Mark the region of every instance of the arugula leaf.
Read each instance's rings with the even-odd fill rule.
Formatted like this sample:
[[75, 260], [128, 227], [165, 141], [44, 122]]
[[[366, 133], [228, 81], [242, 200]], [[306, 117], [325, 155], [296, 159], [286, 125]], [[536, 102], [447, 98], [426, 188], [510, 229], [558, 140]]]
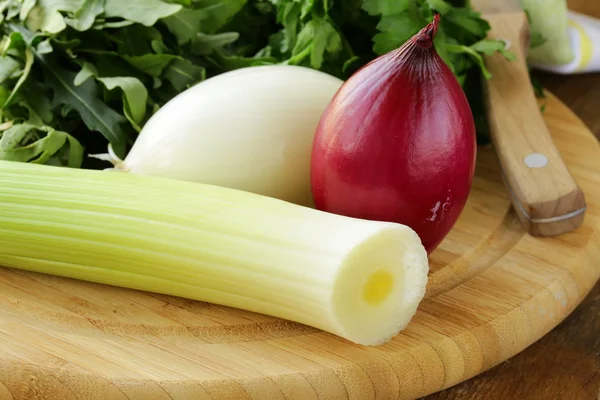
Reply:
[[151, 42], [154, 40], [162, 40], [162, 37], [159, 31], [153, 27], [147, 27], [137, 24], [125, 27], [118, 32], [114, 37], [117, 42], [117, 47], [118, 53], [130, 56], [141, 56], [152, 52]]
[[[89, 80], [79, 86], [75, 86], [74, 82], [76, 74], [64, 68], [59, 67], [54, 59], [45, 55], [34, 53], [30, 46], [27, 46], [25, 52], [27, 58], [29, 54], [37, 60], [36, 64], [40, 67], [45, 79], [42, 87], [50, 90], [54, 93], [53, 106], [68, 106], [76, 111], [90, 130], [100, 132], [112, 144], [115, 151], [119, 154], [124, 154], [127, 136], [121, 125], [126, 119], [99, 99], [98, 94], [97, 84]], [[21, 26], [13, 25], [9, 25], [13, 31], [10, 37], [20, 35], [22, 39], [31, 42], [35, 35]], [[21, 78], [13, 90], [14, 94], [20, 86]], [[3, 106], [5, 107], [9, 104], [13, 93]]]
[[53, 50], [50, 40], [51, 39], [45, 39], [47, 40], [40, 41], [35, 47], [36, 52], [39, 54], [48, 54], [52, 52]]
[[123, 58], [130, 64], [146, 74], [157, 77], [161, 75], [164, 69], [174, 60], [178, 58], [178, 56], [167, 54], [158, 54], [148, 53], [140, 56], [124, 56]]
[[146, 113], [146, 105], [148, 98], [148, 91], [141, 81], [132, 77], [105, 77], [103, 78], [97, 78], [97, 80], [103, 83], [108, 90], [113, 90], [117, 88], [121, 89], [123, 93], [123, 101], [124, 113], [128, 120], [139, 130], [139, 125], [143, 120]]
[[17, 57], [22, 57], [23, 52], [27, 45], [21, 33], [17, 32], [11, 32], [8, 36], [4, 38], [4, 49], [2, 55], [11, 55]]
[[98, 85], [90, 79], [78, 86], [74, 85], [76, 74], [61, 68], [52, 61], [40, 56], [40, 63], [43, 67], [46, 78], [45, 85], [54, 92], [53, 105], [67, 105], [78, 112], [88, 129], [102, 133], [111, 144], [117, 154], [123, 155], [127, 139], [127, 135], [120, 124], [126, 121], [124, 117], [102, 102], [98, 95]]
[[97, 30], [109, 29], [120, 28], [133, 25], [135, 23], [132, 21], [125, 20], [113, 22], [107, 22], [106, 20], [102, 19], [96, 19], [96, 21], [93, 26], [92, 29]]
[[[83, 162], [84, 148], [73, 136], [65, 132], [54, 130], [55, 134], [64, 135], [66, 138], [66, 142], [53, 157], [46, 161], [46, 164], [60, 166], [64, 166], [74, 168], [80, 168]], [[39, 159], [37, 163], [40, 163]]]
[[195, 8], [203, 10], [204, 16], [201, 21], [202, 32], [210, 34], [215, 33], [228, 22], [243, 8], [247, 0], [195, 0]]
[[98, 71], [94, 65], [88, 62], [83, 62], [82, 68], [76, 75], [73, 82], [75, 86], [79, 86], [84, 83], [88, 79], [98, 75]]
[[34, 7], [30, 11], [25, 21], [25, 27], [32, 31], [40, 31], [46, 33], [55, 34], [64, 30], [67, 26], [65, 21], [59, 10], [52, 5], [54, 5], [52, 1], [43, 1], [45, 2], [40, 2]]
[[23, 1], [19, 14], [19, 20], [24, 21], [27, 17], [29, 13], [33, 8], [36, 4], [36, 0], [23, 0]]
[[15, 60], [9, 56], [2, 56], [0, 59], [0, 84], [6, 80], [10, 78], [15, 77], [15, 73], [20, 73], [20, 69], [21, 67], [20, 63]]
[[75, 77], [74, 84], [78, 87], [90, 78], [95, 77], [99, 82], [103, 83], [107, 90], [111, 91], [117, 88], [121, 89], [123, 93], [122, 99], [124, 115], [129, 121], [134, 129], [141, 131], [140, 125], [145, 117], [148, 98], [148, 91], [141, 81], [133, 76], [121, 77], [117, 76], [113, 77], [98, 77], [98, 73], [94, 65], [84, 61], [82, 68]]
[[4, 0], [0, 2], [0, 22], [3, 22], [5, 20], [10, 20], [20, 15], [20, 11], [23, 5], [21, 0]]
[[67, 12], [74, 13], [81, 7], [82, 0], [36, 0], [36, 4], [46, 9], [54, 9], [58, 11], [62, 11]]
[[34, 127], [29, 128], [27, 125], [14, 125], [10, 127], [10, 128], [3, 132], [2, 136], [0, 138], [0, 151], [10, 150], [19, 145], [19, 144], [25, 136], [29, 130]]
[[34, 120], [40, 118], [41, 123], [37, 122], [40, 125], [52, 124], [54, 117], [52, 112], [50, 99], [45, 95], [42, 87], [32, 80], [28, 80], [24, 85], [22, 89], [23, 97], [27, 99], [19, 102], [20, 106], [27, 109], [28, 113], [27, 119], [30, 123]]
[[[149, 83], [152, 78], [147, 74], [136, 68], [125, 60], [117, 53], [105, 53], [103, 54], [88, 54], [86, 58], [82, 58], [82, 60], [87, 60], [97, 70], [98, 76], [106, 77], [127, 76], [131, 76], [139, 79], [147, 84]], [[80, 63], [82, 65], [86, 62]]]
[[[18, 102], [18, 105], [23, 108], [26, 109], [28, 114], [27, 123], [37, 126], [45, 126], [44, 122], [42, 118], [32, 106], [26, 101], [23, 100]], [[15, 121], [14, 119], [13, 122]]]
[[13, 88], [11, 93], [7, 100], [3, 103], [3, 108], [5, 108], [11, 104], [11, 102], [15, 97], [21, 87], [28, 77], [34, 62], [34, 57], [33, 52], [29, 47], [24, 50], [25, 65], [19, 78], [17, 82]]
[[113, 17], [120, 18], [139, 23], [146, 26], [153, 26], [158, 20], [175, 14], [181, 10], [182, 6], [175, 4], [171, 4], [158, 0], [105, 0], [104, 11], [104, 15], [109, 18]]
[[104, 6], [105, 0], [83, 0], [81, 6], [74, 14], [74, 18], [66, 18], [65, 21], [68, 25], [79, 31], [84, 31], [90, 29], [93, 25], [97, 17], [104, 12]]
[[166, 18], [162, 22], [165, 24], [172, 34], [176, 36], [178, 44], [181, 46], [186, 44], [193, 40], [200, 31], [201, 20], [207, 16], [206, 11], [199, 9], [192, 9], [184, 8], [175, 14]]
[[247, 57], [224, 54], [222, 50], [216, 50], [209, 56], [207, 58], [222, 71], [229, 71], [237, 69], [255, 66], [277, 64], [278, 60], [272, 57], [268, 56]]
[[221, 48], [236, 41], [240, 36], [235, 32], [227, 32], [218, 34], [208, 35], [202, 33], [198, 33], [196, 39], [191, 47], [191, 53], [199, 55], [208, 55], [212, 53], [215, 49]]
[[164, 72], [164, 76], [173, 86], [176, 91], [180, 92], [190, 87], [194, 84], [205, 79], [206, 79], [206, 70], [202, 67], [192, 64], [189, 60], [181, 59], [177, 59], [170, 63]]
[[[60, 156], [52, 162], [55, 164], [76, 168], [80, 167], [83, 159], [83, 149], [79, 142], [66, 132], [58, 131], [50, 127], [44, 126], [37, 126], [27, 123], [14, 125], [2, 133], [0, 140], [0, 159], [12, 161], [39, 163], [48, 163], [53, 156]], [[28, 143], [23, 146], [18, 146], [24, 139]], [[65, 149], [67, 154], [65, 161]], [[43, 137], [39, 134], [46, 134]]]

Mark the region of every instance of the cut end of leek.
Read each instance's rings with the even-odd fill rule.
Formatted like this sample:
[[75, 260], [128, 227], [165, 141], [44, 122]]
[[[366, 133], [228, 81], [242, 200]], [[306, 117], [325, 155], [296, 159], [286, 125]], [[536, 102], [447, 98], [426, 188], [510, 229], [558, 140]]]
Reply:
[[425, 294], [428, 270], [428, 258], [419, 238], [413, 230], [401, 225], [391, 225], [374, 234], [367, 240], [355, 246], [343, 261], [336, 277], [332, 293], [332, 313], [337, 326], [336, 333], [340, 336], [362, 345], [379, 345], [389, 340], [405, 328], [416, 312], [419, 305]]
[[239, 190], [148, 176], [73, 169], [0, 161], [0, 265], [95, 282], [194, 299], [257, 312], [313, 326], [362, 345], [383, 344], [407, 326], [424, 296], [428, 270], [427, 254], [416, 232], [403, 225], [344, 217]]

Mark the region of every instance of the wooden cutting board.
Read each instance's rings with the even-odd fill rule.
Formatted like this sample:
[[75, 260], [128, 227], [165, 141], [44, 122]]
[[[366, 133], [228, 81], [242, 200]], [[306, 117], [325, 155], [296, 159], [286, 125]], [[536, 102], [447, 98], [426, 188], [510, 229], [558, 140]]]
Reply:
[[545, 117], [554, 139], [569, 168], [585, 192], [589, 207], [584, 225], [576, 232], [553, 238], [533, 238], [524, 233], [511, 208], [492, 149], [486, 147], [479, 152], [477, 172], [469, 203], [455, 228], [431, 258], [431, 272], [427, 298], [408, 328], [391, 342], [379, 347], [362, 347], [308, 327], [256, 314], [194, 301], [0, 268], [0, 399], [58, 399], [62, 400], [165, 399], [376, 399], [416, 398], [455, 385], [515, 355], [552, 329], [572, 311], [600, 277], [600, 144], [576, 117], [553, 96], [548, 97]]

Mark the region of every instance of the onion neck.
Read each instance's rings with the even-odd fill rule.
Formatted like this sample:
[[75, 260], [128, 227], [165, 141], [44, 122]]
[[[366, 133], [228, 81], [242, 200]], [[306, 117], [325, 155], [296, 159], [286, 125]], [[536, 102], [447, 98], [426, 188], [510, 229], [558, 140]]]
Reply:
[[440, 14], [435, 14], [431, 23], [430, 23], [414, 36], [413, 39], [414, 43], [424, 48], [428, 48], [432, 46], [439, 26], [440, 18]]

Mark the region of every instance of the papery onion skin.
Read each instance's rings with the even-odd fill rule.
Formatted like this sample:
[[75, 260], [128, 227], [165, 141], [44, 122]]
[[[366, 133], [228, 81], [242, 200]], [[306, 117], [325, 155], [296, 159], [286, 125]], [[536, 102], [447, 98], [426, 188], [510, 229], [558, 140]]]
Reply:
[[358, 71], [345, 82], [328, 106], [320, 121], [313, 143], [311, 166], [311, 185], [315, 207], [333, 213], [365, 219], [397, 222], [410, 226], [418, 233], [429, 254], [437, 247], [455, 224], [465, 206], [471, 187], [475, 168], [476, 152], [475, 124], [468, 101], [457, 79], [436, 52], [433, 43], [439, 21], [439, 14], [434, 21], [398, 49], [381, 56]]

